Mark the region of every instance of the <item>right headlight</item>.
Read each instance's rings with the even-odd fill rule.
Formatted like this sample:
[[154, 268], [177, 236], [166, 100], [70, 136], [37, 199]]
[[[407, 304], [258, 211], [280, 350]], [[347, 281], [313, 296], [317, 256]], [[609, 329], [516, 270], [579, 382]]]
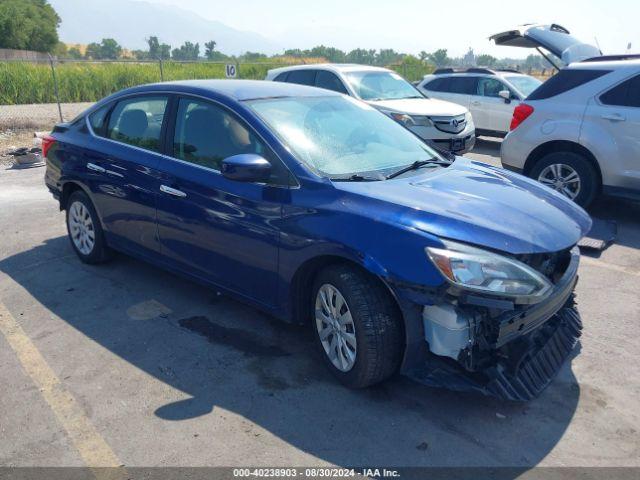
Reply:
[[429, 258], [450, 283], [463, 289], [505, 297], [543, 297], [553, 286], [546, 277], [522, 262], [492, 252], [462, 244], [451, 242], [445, 242], [446, 248], [439, 248], [427, 247], [426, 251]]
[[392, 118], [398, 122], [408, 127], [413, 126], [422, 126], [429, 127], [433, 126], [433, 122], [431, 120], [428, 116], [420, 115], [410, 115], [402, 113], [392, 112], [385, 112]]

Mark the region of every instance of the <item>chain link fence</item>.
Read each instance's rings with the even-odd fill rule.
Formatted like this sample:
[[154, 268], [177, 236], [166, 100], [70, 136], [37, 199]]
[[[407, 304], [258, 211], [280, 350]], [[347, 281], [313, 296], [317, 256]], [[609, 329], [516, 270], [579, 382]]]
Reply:
[[[292, 65], [318, 63], [313, 59], [300, 59], [288, 57], [274, 61], [240, 62], [182, 61], [165, 60], [145, 61], [123, 60], [105, 61], [57, 59], [46, 54], [30, 55], [15, 51], [10, 55], [5, 51], [0, 57], [0, 131], [29, 129], [34, 130], [48, 130], [57, 122], [70, 120], [97, 100], [122, 89], [142, 84], [174, 80], [226, 78], [230, 76], [241, 79], [264, 79], [269, 69]], [[411, 82], [416, 82], [434, 70], [433, 65], [422, 62], [386, 65]]]

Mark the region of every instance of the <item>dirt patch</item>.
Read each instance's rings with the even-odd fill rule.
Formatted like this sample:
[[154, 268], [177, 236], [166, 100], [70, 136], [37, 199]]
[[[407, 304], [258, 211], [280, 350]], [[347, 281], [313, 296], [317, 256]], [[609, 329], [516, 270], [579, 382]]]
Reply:
[[10, 165], [14, 163], [14, 157], [8, 155], [8, 152], [23, 147], [33, 147], [34, 130], [20, 129], [16, 129], [14, 130], [0, 130], [0, 165]]

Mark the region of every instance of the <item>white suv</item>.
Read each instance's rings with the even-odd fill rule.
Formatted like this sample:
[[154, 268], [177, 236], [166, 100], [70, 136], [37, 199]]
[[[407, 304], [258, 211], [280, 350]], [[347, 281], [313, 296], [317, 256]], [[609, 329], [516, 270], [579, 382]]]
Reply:
[[431, 142], [439, 148], [461, 154], [473, 149], [475, 141], [475, 128], [472, 117], [467, 108], [453, 103], [427, 98], [412, 85], [395, 72], [384, 68], [358, 65], [332, 64], [314, 64], [286, 67], [270, 70], [265, 80], [277, 81], [307, 85], [333, 90], [362, 100], [393, 118], [421, 138]]
[[468, 108], [471, 113], [478, 135], [503, 136], [508, 133], [514, 108], [525, 98], [542, 83], [537, 79], [513, 70], [495, 70], [479, 67], [474, 67], [465, 69], [443, 68], [437, 69], [433, 74], [425, 76], [416, 87], [430, 97], [453, 102]]
[[515, 109], [510, 132], [503, 141], [501, 152], [502, 163], [505, 168], [523, 173], [549, 186], [583, 206], [587, 206], [598, 192], [640, 199], [640, 55], [632, 56], [602, 56], [570, 64], [536, 90], [520, 105]]

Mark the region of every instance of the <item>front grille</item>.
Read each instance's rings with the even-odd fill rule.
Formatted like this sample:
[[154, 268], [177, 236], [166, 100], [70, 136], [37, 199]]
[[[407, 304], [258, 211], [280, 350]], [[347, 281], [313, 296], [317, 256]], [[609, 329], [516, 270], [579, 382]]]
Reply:
[[463, 131], [466, 127], [466, 115], [460, 115], [453, 117], [448, 116], [446, 117], [430, 117], [436, 128], [441, 131], [449, 133], [459, 133]]
[[555, 284], [562, 277], [570, 263], [571, 257], [571, 248], [557, 252], [530, 254], [515, 255], [517, 260], [529, 266], [547, 277]]

